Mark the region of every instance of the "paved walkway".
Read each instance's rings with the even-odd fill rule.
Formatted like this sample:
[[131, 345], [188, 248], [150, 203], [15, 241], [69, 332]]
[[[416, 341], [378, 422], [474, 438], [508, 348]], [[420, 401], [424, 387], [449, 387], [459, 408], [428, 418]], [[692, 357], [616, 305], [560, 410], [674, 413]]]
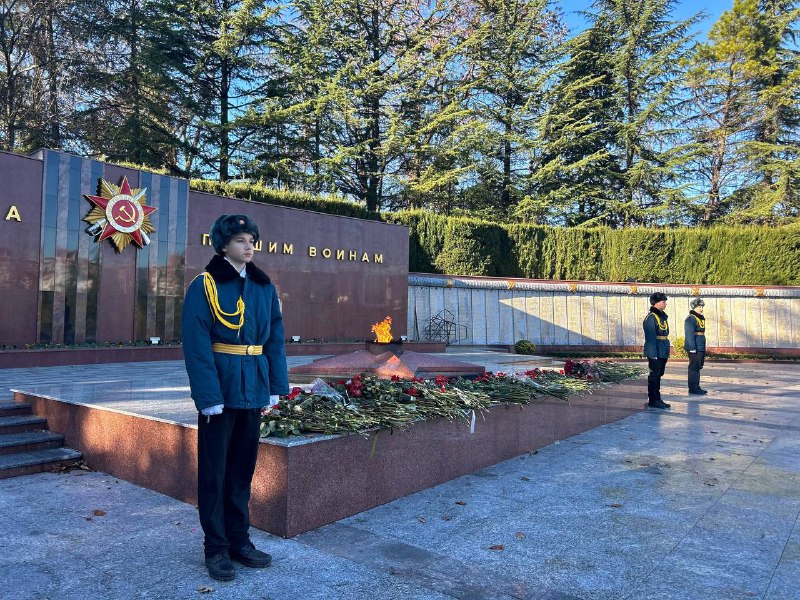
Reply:
[[86, 600], [106, 598], [376, 599], [675, 599], [800, 598], [800, 365], [707, 364], [702, 384], [712, 392], [700, 400], [683, 395], [686, 365], [669, 364], [664, 389], [672, 411], [647, 411], [550, 446], [285, 541], [253, 529], [255, 543], [275, 556], [273, 567], [263, 571], [241, 568], [235, 581], [221, 584], [208, 578], [202, 564], [201, 536], [194, 507], [100, 473], [79, 471], [63, 474], [42, 474], [0, 481], [0, 598]]

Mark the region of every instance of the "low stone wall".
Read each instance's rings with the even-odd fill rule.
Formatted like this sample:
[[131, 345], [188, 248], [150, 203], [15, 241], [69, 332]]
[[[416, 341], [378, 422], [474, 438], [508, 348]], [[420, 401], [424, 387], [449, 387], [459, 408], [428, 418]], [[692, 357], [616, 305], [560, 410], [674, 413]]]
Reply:
[[704, 298], [707, 318], [707, 341], [712, 351], [743, 352], [800, 356], [800, 287], [708, 286], [581, 282], [567, 282], [412, 274], [409, 278], [408, 337], [416, 340], [437, 339], [442, 316], [451, 322], [449, 343], [459, 345], [512, 344], [525, 338], [541, 349], [626, 351], [641, 350], [643, 343], [642, 322], [649, 309], [648, 295], [656, 291], [665, 292], [670, 298], [666, 311], [670, 315], [671, 339], [683, 336], [683, 322], [688, 313], [690, 300], [699, 295]]
[[[16, 350], [0, 351], [0, 368], [20, 368], [128, 362], [143, 362], [167, 360], [183, 360], [182, 346], [146, 346], [81, 348], [67, 348]], [[301, 343], [287, 343], [286, 348], [287, 356], [331, 355], [343, 354], [363, 349], [365, 342], [341, 343]], [[428, 353], [446, 352], [446, 344], [442, 342], [409, 342], [404, 345], [409, 350]]]
[[183, 360], [182, 346], [156, 346], [105, 347], [91, 348], [65, 348], [18, 350], [0, 351], [0, 368], [21, 368], [114, 363], [125, 362], [144, 362], [166, 360]]
[[[603, 387], [591, 395], [563, 400], [542, 398], [527, 406], [498, 405], [478, 417], [472, 434], [468, 424], [440, 419], [416, 423], [406, 431], [382, 430], [365, 435], [319, 436], [261, 440], [251, 499], [251, 519], [253, 526], [287, 538], [359, 512], [533, 450], [642, 410], [647, 399], [644, 379]], [[47, 418], [49, 429], [64, 434], [66, 446], [82, 451], [88, 466], [189, 503], [196, 503], [196, 427], [97, 407], [15, 392], [15, 401], [31, 403], [35, 414]]]

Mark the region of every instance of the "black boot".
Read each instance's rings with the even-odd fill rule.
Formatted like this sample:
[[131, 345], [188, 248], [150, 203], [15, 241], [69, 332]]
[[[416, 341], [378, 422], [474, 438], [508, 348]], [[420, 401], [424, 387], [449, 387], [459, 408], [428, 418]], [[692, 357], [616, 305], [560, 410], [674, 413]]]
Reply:
[[230, 554], [233, 559], [248, 567], [255, 568], [263, 568], [267, 567], [271, 564], [272, 556], [255, 548], [252, 543], [250, 543], [239, 549], [230, 548]]
[[704, 395], [708, 393], [707, 391], [702, 389], [698, 387], [699, 388], [693, 389], [689, 389], [689, 394], [692, 395]]
[[660, 399], [659, 399], [655, 401], [648, 402], [648, 406], [653, 408], [664, 409], [671, 408], [671, 404], [667, 403]]
[[206, 557], [205, 564], [210, 577], [219, 581], [232, 581], [235, 577], [235, 568], [229, 557], [226, 553], [219, 553]]

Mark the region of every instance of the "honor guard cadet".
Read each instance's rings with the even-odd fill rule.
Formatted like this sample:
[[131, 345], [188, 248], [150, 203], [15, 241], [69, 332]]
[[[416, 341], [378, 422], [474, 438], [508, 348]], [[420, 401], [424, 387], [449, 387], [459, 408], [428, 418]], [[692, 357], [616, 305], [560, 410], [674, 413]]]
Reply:
[[708, 392], [700, 388], [700, 371], [703, 367], [706, 349], [704, 303], [703, 299], [699, 297], [690, 301], [690, 311], [684, 323], [685, 338], [684, 345], [689, 357], [688, 374], [688, 393], [694, 395], [704, 395]]
[[235, 578], [234, 560], [248, 567], [263, 568], [271, 563], [270, 555], [255, 548], [249, 537], [249, 499], [258, 450], [262, 408], [278, 403], [278, 396], [289, 393], [282, 318], [277, 292], [269, 277], [252, 263], [255, 243], [260, 239], [257, 225], [247, 215], [221, 215], [213, 225], [210, 235], [216, 253], [202, 273], [191, 282], [185, 297], [182, 321], [183, 351], [193, 399], [198, 412], [198, 505], [200, 522], [204, 532], [205, 562], [209, 575], [216, 580], [227, 581]]
[[657, 292], [650, 296], [650, 310], [643, 322], [643, 327], [645, 340], [644, 347], [644, 354], [648, 360], [649, 371], [648, 380], [648, 406], [661, 409], [670, 408], [671, 405], [662, 400], [660, 391], [661, 381], [670, 353], [668, 315], [664, 312], [668, 299], [665, 293]]

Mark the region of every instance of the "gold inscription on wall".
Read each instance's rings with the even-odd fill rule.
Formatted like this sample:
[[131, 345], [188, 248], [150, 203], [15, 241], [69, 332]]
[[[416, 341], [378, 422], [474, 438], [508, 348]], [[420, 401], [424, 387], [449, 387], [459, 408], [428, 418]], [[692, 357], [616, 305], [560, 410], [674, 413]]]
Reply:
[[342, 260], [357, 261], [369, 263], [383, 264], [383, 253], [373, 253], [371, 257], [368, 252], [361, 252], [354, 250], [347, 250], [339, 249], [333, 250], [329, 248], [318, 248], [315, 246], [308, 246], [307, 251], [308, 256], [312, 258], [320, 257], [326, 259], [335, 258], [337, 260]]
[[16, 205], [11, 205], [7, 212], [5, 216], [5, 221], [14, 220], [18, 222], [22, 222], [21, 216], [18, 209]]
[[[307, 256], [311, 258], [316, 258], [331, 259], [343, 261], [354, 261], [366, 263], [384, 264], [384, 259], [383, 253], [370, 253], [363, 251], [344, 249], [332, 249], [327, 247], [319, 248], [315, 246], [307, 246]], [[254, 250], [258, 252], [264, 251], [269, 254], [275, 254], [294, 255], [294, 244], [284, 242], [281, 244], [275, 241], [267, 241], [265, 246], [264, 240], [260, 240], [254, 246]], [[203, 233], [201, 239], [202, 246], [212, 246], [211, 239], [209, 233]]]

